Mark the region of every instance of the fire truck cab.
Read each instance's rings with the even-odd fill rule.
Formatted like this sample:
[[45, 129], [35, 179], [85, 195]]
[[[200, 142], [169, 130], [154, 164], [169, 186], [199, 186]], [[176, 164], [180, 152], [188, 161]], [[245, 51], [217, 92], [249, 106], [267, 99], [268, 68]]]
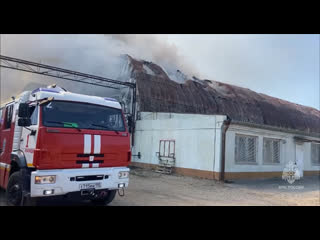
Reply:
[[11, 205], [22, 205], [25, 197], [33, 199], [44, 197], [60, 195], [90, 199], [93, 203], [102, 204], [108, 204], [113, 200], [117, 191], [128, 187], [129, 179], [129, 165], [131, 160], [130, 135], [120, 103], [113, 99], [72, 93], [54, 85], [46, 87], [24, 92], [9, 102], [2, 105], [0, 111], [0, 187], [5, 189], [7, 202]]

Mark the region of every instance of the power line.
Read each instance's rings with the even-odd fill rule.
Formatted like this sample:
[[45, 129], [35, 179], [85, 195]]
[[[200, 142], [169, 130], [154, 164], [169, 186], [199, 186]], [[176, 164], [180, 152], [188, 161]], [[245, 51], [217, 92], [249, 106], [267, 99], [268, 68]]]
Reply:
[[132, 88], [135, 88], [135, 83], [125, 82], [120, 81], [107, 78], [99, 76], [88, 74], [66, 69], [56, 67], [39, 63], [28, 61], [21, 59], [14, 58], [6, 56], [0, 54], [0, 67], [28, 72], [43, 75], [67, 80], [82, 83], [103, 87], [116, 89], [120, 90], [120, 86], [124, 86]]

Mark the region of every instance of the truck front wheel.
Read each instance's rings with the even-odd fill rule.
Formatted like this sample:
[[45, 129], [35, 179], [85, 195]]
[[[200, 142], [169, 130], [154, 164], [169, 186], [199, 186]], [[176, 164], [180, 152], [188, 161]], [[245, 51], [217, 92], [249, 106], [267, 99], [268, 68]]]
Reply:
[[19, 170], [18, 172], [14, 172], [9, 178], [8, 186], [7, 187], [6, 192], [6, 196], [7, 204], [13, 206], [18, 206], [21, 204], [22, 198], [22, 183], [21, 178]]
[[117, 190], [108, 190], [107, 192], [106, 190], [106, 195], [102, 197], [100, 197], [96, 199], [92, 199], [91, 201], [94, 205], [98, 205], [102, 206], [107, 205], [112, 202], [115, 197]]

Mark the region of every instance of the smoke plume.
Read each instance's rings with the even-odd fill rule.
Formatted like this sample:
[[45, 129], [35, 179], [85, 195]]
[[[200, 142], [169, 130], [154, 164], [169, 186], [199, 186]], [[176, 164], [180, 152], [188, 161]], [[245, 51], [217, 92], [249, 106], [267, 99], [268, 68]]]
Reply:
[[[177, 47], [154, 35], [128, 35], [123, 35], [1, 35], [1, 50], [0, 54], [8, 56], [55, 66], [81, 72], [97, 75], [114, 79], [118, 79], [123, 64], [123, 58], [118, 57], [123, 54], [128, 54], [135, 58], [154, 62], [165, 68], [170, 73], [178, 69], [190, 76], [197, 74], [197, 72], [190, 63], [187, 63], [179, 53]], [[50, 77], [2, 68], [1, 71], [1, 102], [25, 90], [31, 90], [37, 87], [55, 83], [73, 92], [103, 96], [109, 96], [116, 93], [109, 89], [87, 85]]]

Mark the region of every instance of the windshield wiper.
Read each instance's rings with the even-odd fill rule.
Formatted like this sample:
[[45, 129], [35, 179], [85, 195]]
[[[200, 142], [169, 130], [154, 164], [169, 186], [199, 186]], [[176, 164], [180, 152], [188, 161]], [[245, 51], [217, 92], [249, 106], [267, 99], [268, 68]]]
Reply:
[[94, 124], [90, 124], [93, 126], [101, 127], [111, 131], [115, 131], [118, 135], [119, 133], [117, 130], [111, 129], [107, 126]]
[[54, 123], [63, 124], [65, 128], [66, 127], [69, 127], [77, 129], [80, 133], [81, 131], [81, 129], [75, 126], [74, 123], [67, 122], [57, 121], [44, 121], [50, 123]]

